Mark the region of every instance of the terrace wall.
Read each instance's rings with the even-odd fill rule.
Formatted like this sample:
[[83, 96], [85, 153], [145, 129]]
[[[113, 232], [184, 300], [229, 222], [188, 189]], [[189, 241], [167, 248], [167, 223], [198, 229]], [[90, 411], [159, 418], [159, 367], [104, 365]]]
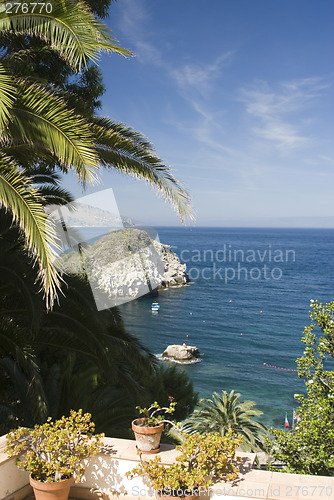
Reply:
[[[240, 500], [253, 498], [259, 500], [265, 499], [272, 500], [332, 500], [334, 496], [334, 477], [311, 476], [262, 471], [253, 469], [255, 454], [240, 453], [242, 464], [240, 468], [240, 478], [233, 484], [223, 482], [215, 484], [209, 494], [202, 492], [200, 496], [203, 500], [209, 496], [214, 500], [226, 500], [236, 498]], [[129, 481], [124, 475], [138, 463], [138, 457], [134, 440], [104, 438], [104, 447], [99, 455], [89, 460], [84, 477], [81, 482], [72, 487], [70, 495], [72, 499], [98, 499], [107, 500], [111, 499], [126, 500], [148, 500], [155, 496], [148, 482], [139, 477]], [[33, 498], [29, 482], [28, 473], [17, 469], [15, 458], [9, 458], [3, 451], [6, 445], [6, 440], [4, 435], [0, 440], [0, 500], [27, 500]], [[162, 463], [171, 464], [178, 453], [172, 445], [161, 445], [160, 455]]]

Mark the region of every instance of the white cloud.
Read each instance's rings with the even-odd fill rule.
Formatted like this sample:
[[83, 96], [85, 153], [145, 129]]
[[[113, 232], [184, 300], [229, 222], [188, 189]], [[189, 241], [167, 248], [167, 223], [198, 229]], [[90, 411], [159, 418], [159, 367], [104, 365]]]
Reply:
[[147, 41], [143, 40], [137, 39], [135, 43], [135, 54], [137, 58], [141, 63], [146, 64], [152, 64], [156, 66], [163, 66], [162, 60], [162, 56], [160, 52], [154, 45]]
[[133, 50], [137, 59], [144, 64], [152, 64], [158, 66], [162, 65], [162, 58], [161, 53], [154, 44], [150, 40], [150, 35], [146, 27], [150, 22], [150, 16], [142, 0], [122, 0], [122, 14], [119, 27], [123, 34], [128, 38], [134, 46]]
[[309, 139], [306, 137], [301, 136], [293, 126], [289, 124], [277, 121], [270, 121], [263, 127], [254, 127], [253, 132], [258, 136], [265, 139], [276, 142], [279, 148], [285, 148], [292, 149], [300, 145], [304, 145]]
[[330, 157], [324, 155], [320, 155], [320, 159], [321, 159], [328, 163], [332, 165], [334, 165], [334, 158], [330, 158]]
[[[257, 136], [263, 139], [270, 141], [276, 145], [279, 150], [284, 151], [294, 149], [304, 145], [312, 140], [301, 132], [306, 121], [303, 116], [307, 110], [311, 107], [315, 99], [319, 97], [322, 91], [330, 86], [320, 78], [303, 78], [280, 83], [276, 89], [269, 86], [267, 82], [259, 82], [251, 89], [242, 89], [240, 93], [240, 100], [244, 102], [246, 106], [246, 110], [249, 115], [257, 119], [257, 124], [252, 128], [252, 132]], [[309, 122], [310, 114], [307, 119]]]
[[[154, 34], [149, 12], [143, 0], [122, 0], [122, 15], [120, 23], [120, 29], [125, 36], [129, 38], [134, 47], [133, 50], [138, 61], [144, 64], [149, 64], [163, 68], [168, 74], [171, 79], [175, 81], [179, 89], [188, 91], [191, 89], [196, 90], [202, 94], [206, 94], [211, 88], [211, 84], [220, 74], [223, 66], [229, 62], [234, 52], [228, 51], [221, 54], [212, 62], [207, 64], [203, 64], [195, 62], [190, 62], [176, 69], [163, 59], [163, 55], [151, 39]], [[150, 29], [146, 28], [150, 25]]]
[[140, 0], [122, 0], [122, 15], [120, 25], [121, 30], [128, 36], [134, 35], [141, 33], [143, 24], [149, 21], [149, 17], [147, 12], [142, 1]]
[[177, 83], [179, 87], [183, 90], [195, 89], [196, 90], [203, 94], [207, 93], [211, 89], [211, 84], [220, 74], [223, 66], [229, 62], [233, 54], [231, 50], [218, 56], [214, 62], [205, 65], [197, 63], [189, 63], [180, 68], [171, 70], [170, 75]]

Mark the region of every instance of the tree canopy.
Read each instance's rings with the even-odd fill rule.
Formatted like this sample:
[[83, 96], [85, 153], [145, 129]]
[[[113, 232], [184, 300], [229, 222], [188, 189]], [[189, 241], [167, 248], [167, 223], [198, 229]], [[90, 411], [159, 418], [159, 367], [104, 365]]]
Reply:
[[298, 370], [298, 375], [305, 380], [306, 393], [294, 396], [301, 403], [296, 412], [298, 419], [292, 430], [288, 432], [272, 429], [273, 440], [268, 443], [269, 449], [273, 458], [285, 463], [285, 471], [299, 474], [334, 475], [334, 337], [334, 302], [323, 304], [312, 300], [310, 314], [311, 324], [304, 329], [302, 341], [305, 346], [304, 354], [297, 360]]

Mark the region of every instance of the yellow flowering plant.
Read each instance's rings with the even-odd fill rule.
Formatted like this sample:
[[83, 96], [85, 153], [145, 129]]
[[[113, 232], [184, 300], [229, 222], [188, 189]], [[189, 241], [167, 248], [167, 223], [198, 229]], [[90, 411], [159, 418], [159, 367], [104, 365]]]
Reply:
[[147, 476], [152, 486], [160, 496], [167, 496], [183, 497], [198, 493], [213, 484], [214, 480], [223, 479], [229, 482], [237, 477], [239, 460], [235, 456], [235, 452], [243, 437], [236, 434], [231, 430], [224, 436], [220, 436], [219, 433], [202, 435], [196, 433], [186, 436], [182, 444], [175, 448], [182, 453], [177, 456], [175, 462], [169, 466], [162, 464], [160, 455], [149, 461], [144, 460], [131, 471], [127, 472], [126, 476], [131, 479], [137, 476]]
[[76, 481], [80, 480], [85, 471], [84, 460], [99, 453], [102, 443], [103, 434], [94, 435], [95, 425], [91, 420], [91, 414], [72, 410], [69, 417], [64, 416], [60, 419], [54, 421], [50, 418], [43, 424], [37, 425], [32, 429], [21, 427], [8, 433], [6, 451], [9, 456], [18, 456], [17, 464], [29, 472], [34, 480], [45, 482], [56, 482], [73, 476]]

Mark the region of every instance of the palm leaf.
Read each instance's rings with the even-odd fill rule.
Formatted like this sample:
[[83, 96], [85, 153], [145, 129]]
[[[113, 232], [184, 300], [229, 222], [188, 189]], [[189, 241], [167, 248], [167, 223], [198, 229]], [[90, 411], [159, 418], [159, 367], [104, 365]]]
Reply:
[[256, 402], [250, 401], [240, 401], [241, 393], [236, 393], [232, 390], [229, 394], [227, 391], [222, 391], [222, 395], [214, 392], [212, 399], [200, 399], [198, 407], [186, 421], [184, 426], [184, 430], [191, 433], [196, 432], [203, 434], [207, 432], [218, 432], [223, 436], [231, 429], [243, 436], [242, 449], [251, 451], [257, 448], [263, 449], [263, 441], [266, 431], [266, 427], [261, 423], [252, 419], [262, 415], [262, 412], [254, 408]]
[[163, 164], [159, 157], [155, 153], [152, 146], [145, 137], [120, 123], [117, 123], [103, 117], [95, 119], [92, 130], [95, 136], [95, 145], [100, 158], [101, 165], [108, 168], [113, 168], [121, 172], [145, 181], [158, 190], [165, 200], [169, 202], [183, 221], [189, 218], [191, 221], [194, 217], [192, 209], [190, 205], [190, 197], [182, 185], [172, 174], [170, 168]]
[[54, 265], [55, 261], [55, 253], [51, 245], [56, 246], [55, 235], [52, 226], [48, 223], [46, 214], [36, 189], [32, 189], [29, 180], [7, 157], [0, 155], [0, 203], [6, 210], [10, 210], [13, 218], [14, 222], [18, 223], [21, 229], [24, 234], [27, 247], [33, 257], [34, 263], [38, 263], [39, 270], [38, 277], [42, 282], [48, 305], [52, 305], [57, 294], [57, 288], [59, 288], [59, 277]]
[[[52, 154], [56, 156], [61, 167], [66, 171], [73, 167], [83, 183], [95, 180], [95, 172], [99, 167], [98, 157], [93, 147], [93, 138], [88, 123], [82, 118], [69, 109], [59, 95], [35, 83], [29, 84], [21, 80], [17, 82], [17, 99], [11, 111], [11, 121], [2, 140], [4, 150], [15, 151], [15, 148], [21, 149], [23, 144], [33, 145], [34, 149], [38, 149], [41, 156], [44, 149], [47, 154]], [[15, 142], [10, 140], [15, 137]]]
[[24, 359], [24, 369], [15, 361], [9, 357], [0, 359], [0, 367], [6, 372], [12, 383], [17, 397], [19, 401], [18, 410], [18, 417], [23, 425], [32, 426], [38, 421], [43, 421], [46, 417], [46, 409], [45, 398], [42, 383], [39, 374], [39, 368], [34, 364], [33, 356], [29, 356], [33, 359]]
[[0, 62], [0, 130], [4, 128], [4, 127], [8, 121], [10, 114], [10, 110], [13, 104], [15, 97], [15, 87], [13, 81], [11, 77], [7, 72], [2, 64]]
[[58, 186], [53, 186], [47, 185], [49, 186], [41, 186], [38, 188], [39, 192], [42, 196], [46, 206], [55, 205], [67, 205], [67, 209], [73, 202], [73, 198], [71, 194], [66, 190]]
[[45, 8], [40, 13], [38, 8], [32, 13], [23, 13], [19, 8], [17, 13], [7, 14], [4, 8], [0, 15], [0, 30], [5, 33], [7, 31], [37, 36], [49, 43], [73, 69], [80, 71], [82, 66], [87, 64], [87, 59], [96, 62], [101, 51], [114, 52], [123, 56], [130, 56], [131, 52], [118, 46], [109, 29], [95, 17], [85, 2], [81, 1], [76, 2], [67, 0], [52, 0], [52, 13], [47, 13]]
[[[19, 317], [22, 325], [22, 313], [27, 319], [25, 322], [32, 330], [38, 327], [40, 312], [35, 303], [35, 295], [31, 293], [30, 283], [28, 284], [25, 276], [22, 272], [22, 267], [19, 259], [11, 258], [13, 256], [2, 253], [1, 256], [0, 273], [2, 285], [0, 287], [2, 306], [0, 310], [0, 322], [2, 317], [10, 315], [11, 319]], [[5, 338], [1, 335], [5, 332], [0, 332], [0, 354], [8, 339], [9, 343], [13, 341], [12, 337]], [[11, 269], [9, 266], [13, 266]]]

